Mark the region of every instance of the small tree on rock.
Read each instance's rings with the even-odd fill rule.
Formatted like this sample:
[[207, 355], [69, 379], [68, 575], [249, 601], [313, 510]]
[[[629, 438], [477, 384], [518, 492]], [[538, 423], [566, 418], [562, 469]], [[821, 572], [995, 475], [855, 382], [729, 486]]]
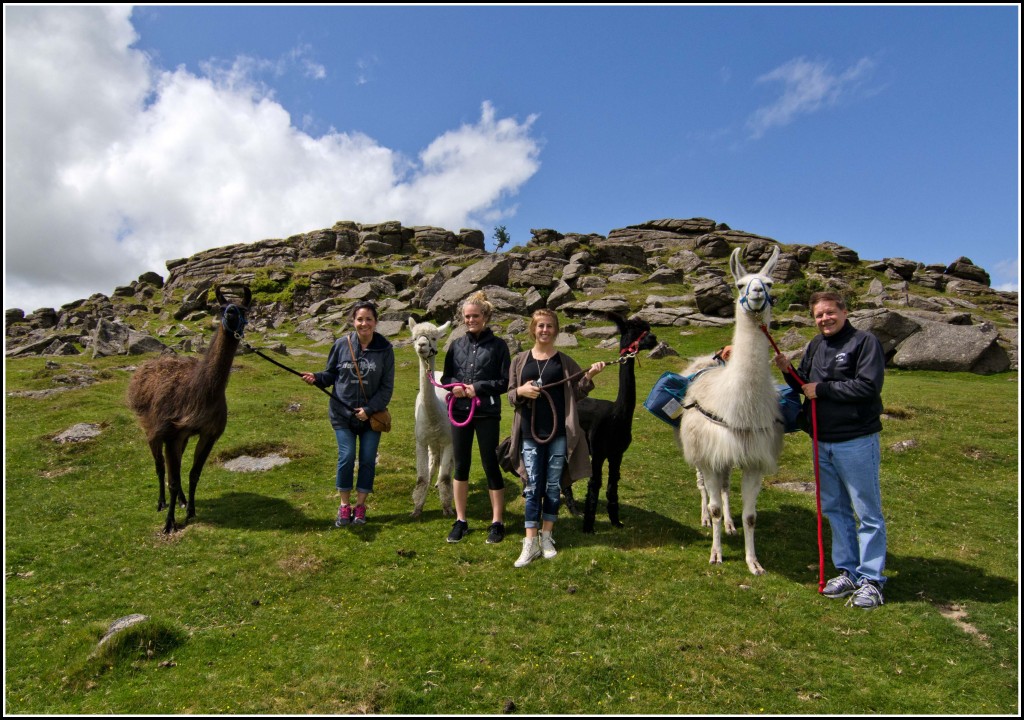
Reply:
[[505, 225], [502, 225], [495, 227], [494, 232], [492, 237], [495, 239], [496, 243], [495, 250], [500, 251], [504, 246], [510, 242], [510, 236]]

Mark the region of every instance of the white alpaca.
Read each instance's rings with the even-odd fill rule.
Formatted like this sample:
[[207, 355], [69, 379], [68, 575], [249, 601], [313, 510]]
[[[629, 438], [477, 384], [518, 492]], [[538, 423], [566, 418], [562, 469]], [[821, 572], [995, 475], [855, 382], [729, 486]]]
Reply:
[[755, 554], [754, 531], [756, 520], [756, 502], [764, 475], [775, 473], [784, 435], [777, 390], [771, 374], [768, 339], [758, 326], [770, 324], [770, 303], [771, 273], [778, 261], [779, 251], [776, 247], [771, 257], [759, 273], [749, 275], [740, 262], [738, 248], [730, 257], [730, 268], [738, 289], [731, 357], [726, 365], [705, 371], [690, 384], [684, 402], [685, 409], [680, 426], [679, 439], [686, 461], [696, 468], [706, 487], [706, 504], [713, 531], [712, 548], [709, 563], [722, 563], [721, 535], [724, 505], [728, 499], [729, 475], [733, 467], [740, 467], [742, 474], [743, 519], [746, 563], [755, 576], [765, 573]]
[[431, 377], [439, 384], [441, 373], [434, 370], [439, 341], [449, 329], [450, 321], [438, 327], [428, 322], [416, 323], [410, 317], [408, 324], [412, 333], [412, 345], [419, 358], [419, 390], [415, 403], [415, 429], [417, 480], [413, 492], [413, 517], [418, 517], [422, 513], [431, 480], [435, 476], [444, 516], [453, 515], [453, 499], [452, 478], [453, 456], [451, 427], [445, 402], [446, 392], [430, 382]]

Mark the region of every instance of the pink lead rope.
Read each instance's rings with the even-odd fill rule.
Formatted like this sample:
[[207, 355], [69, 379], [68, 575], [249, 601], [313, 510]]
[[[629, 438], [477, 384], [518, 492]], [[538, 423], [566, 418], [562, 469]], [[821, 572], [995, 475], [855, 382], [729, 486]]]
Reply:
[[453, 405], [456, 398], [450, 391], [454, 387], [469, 387], [463, 383], [453, 383], [445, 385], [440, 384], [434, 380], [429, 370], [425, 368], [425, 373], [430, 384], [437, 388], [449, 391], [447, 396], [447, 404], [449, 420], [454, 427], [464, 427], [472, 421], [476, 409], [481, 403], [480, 398], [473, 396], [468, 416], [466, 420], [460, 423], [455, 420], [453, 414]]
[[[819, 559], [819, 593], [823, 592], [825, 585], [824, 573], [825, 567], [820, 486], [820, 470], [816, 408], [816, 398], [811, 398], [811, 411], [816, 498], [817, 520], [817, 532]], [[761, 323], [760, 328], [778, 355], [782, 353], [774, 341], [765, 325]], [[790, 364], [789, 371], [792, 377], [802, 386], [804, 382]]]

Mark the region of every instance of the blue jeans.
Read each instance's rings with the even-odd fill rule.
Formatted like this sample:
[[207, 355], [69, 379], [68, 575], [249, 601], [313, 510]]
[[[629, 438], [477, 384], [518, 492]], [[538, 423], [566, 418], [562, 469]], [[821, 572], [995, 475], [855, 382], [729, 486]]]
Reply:
[[[548, 444], [540, 444], [532, 439], [523, 438], [522, 457], [528, 477], [524, 488], [525, 508], [525, 528], [540, 528], [540, 520], [553, 522], [556, 518], [560, 505], [560, 482], [566, 462], [567, 441], [565, 435], [555, 438]], [[539, 487], [543, 487], [544, 493], [542, 497], [538, 497], [537, 491]]]
[[880, 437], [878, 433], [847, 441], [831, 443], [819, 442], [820, 485], [822, 509], [829, 521], [832, 537], [832, 562], [838, 570], [846, 571], [857, 585], [866, 579], [883, 585], [887, 545], [886, 526], [882, 514], [879, 470], [880, 462]]
[[354, 466], [358, 448], [359, 470], [356, 491], [370, 493], [373, 489], [377, 451], [382, 434], [368, 429], [358, 436], [351, 429], [335, 427], [338, 451], [336, 486], [339, 491], [351, 491], [353, 487]]

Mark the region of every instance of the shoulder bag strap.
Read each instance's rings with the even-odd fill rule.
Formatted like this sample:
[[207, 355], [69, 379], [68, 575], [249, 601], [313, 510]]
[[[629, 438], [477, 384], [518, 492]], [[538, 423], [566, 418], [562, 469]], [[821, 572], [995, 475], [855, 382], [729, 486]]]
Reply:
[[352, 355], [354, 367], [356, 371], [361, 390], [365, 400], [368, 402], [368, 398], [362, 380], [358, 362], [355, 354], [350, 335], [346, 336], [350, 348], [350, 352]]

